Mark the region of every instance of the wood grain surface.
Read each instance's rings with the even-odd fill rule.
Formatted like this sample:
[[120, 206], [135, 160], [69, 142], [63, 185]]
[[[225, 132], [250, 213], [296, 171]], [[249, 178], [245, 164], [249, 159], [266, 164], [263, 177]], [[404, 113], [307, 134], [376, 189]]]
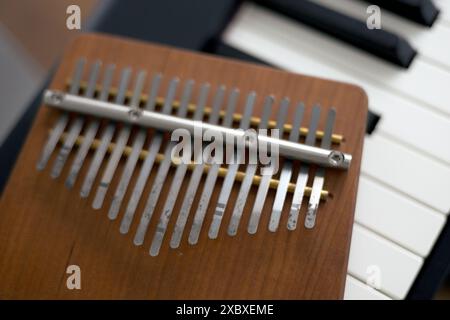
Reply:
[[[59, 112], [42, 106], [2, 196], [0, 206], [0, 299], [15, 299], [339, 299], [343, 297], [367, 109], [367, 97], [361, 89], [352, 85], [280, 71], [269, 68], [171, 48], [94, 34], [87, 34], [79, 37], [68, 46], [51, 85], [52, 89], [64, 89], [65, 81], [71, 76], [76, 60], [85, 56], [90, 63], [99, 58], [105, 63], [115, 63], [117, 67], [113, 84], [117, 87], [120, 68], [130, 66], [135, 70], [144, 69], [149, 73], [162, 72], [164, 76], [161, 92], [165, 92], [170, 79], [176, 75], [183, 82], [190, 78], [196, 80], [194, 102], [201, 82], [210, 82], [212, 93], [221, 83], [229, 88], [238, 87], [241, 93], [237, 109], [242, 112], [246, 94], [253, 89], [258, 93], [254, 115], [261, 115], [263, 98], [269, 93], [277, 97], [271, 119], [276, 119], [276, 109], [284, 96], [288, 96], [293, 104], [302, 101], [307, 105], [303, 125], [307, 127], [313, 104], [320, 103], [322, 107], [320, 129], [324, 128], [326, 112], [332, 106], [338, 110], [334, 132], [344, 135], [346, 141], [337, 148], [354, 156], [349, 172], [327, 170], [324, 188], [331, 192], [332, 198], [320, 204], [316, 228], [309, 230], [304, 229], [305, 203], [300, 214], [299, 225], [295, 231], [288, 231], [286, 227], [288, 208], [292, 197], [288, 195], [278, 231], [274, 233], [268, 231], [267, 227], [275, 192], [269, 191], [258, 232], [254, 235], [247, 234], [246, 228], [257, 187], [252, 187], [237, 235], [232, 238], [225, 233], [239, 188], [239, 183], [235, 183], [217, 240], [208, 239], [207, 232], [222, 181], [218, 179], [198, 244], [194, 246], [187, 244], [187, 237], [193, 215], [192, 210], [179, 249], [170, 249], [168, 244], [182, 198], [177, 201], [160, 254], [156, 257], [149, 256], [148, 251], [164, 201], [159, 201], [143, 246], [134, 246], [133, 237], [156, 171], [156, 164], [153, 170], [129, 233], [125, 236], [119, 233], [120, 221], [130, 193], [129, 187], [118, 219], [111, 221], [106, 217], [125, 159], [122, 159], [102, 209], [94, 210], [91, 206], [100, 173], [88, 199], [79, 198], [79, 190], [93, 152], [88, 155], [74, 189], [70, 190], [63, 185], [75, 153], [71, 153], [60, 178], [52, 179], [49, 174], [55, 157], [55, 151], [45, 171], [39, 172], [34, 168], [50, 129], [54, 126]], [[81, 267], [81, 290], [68, 290], [66, 268], [74, 264]], [[163, 197], [169, 191], [172, 169], [162, 192]], [[189, 177], [188, 173], [179, 195], [184, 195]], [[139, 170], [139, 164], [129, 185], [134, 186]], [[288, 120], [292, 119], [295, 109], [290, 107]], [[146, 77], [146, 91], [150, 84], [150, 77]], [[299, 164], [295, 163], [294, 173], [298, 171]], [[180, 100], [180, 88], [176, 96]], [[213, 100], [210, 93], [208, 104]]]

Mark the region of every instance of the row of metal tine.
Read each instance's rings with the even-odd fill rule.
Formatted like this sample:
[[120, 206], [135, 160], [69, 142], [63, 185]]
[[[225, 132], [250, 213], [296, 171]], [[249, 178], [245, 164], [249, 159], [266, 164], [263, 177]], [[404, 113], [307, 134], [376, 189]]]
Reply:
[[[302, 163], [295, 183], [290, 183], [293, 172], [293, 162], [287, 159], [283, 163], [278, 181], [271, 175], [256, 175], [257, 164], [248, 164], [244, 172], [239, 171], [239, 159], [225, 168], [215, 163], [209, 165], [200, 161], [188, 164], [184, 163], [173, 164], [171, 154], [176, 142], [169, 141], [164, 147], [163, 156], [159, 152], [164, 140], [164, 134], [158, 131], [153, 134], [147, 150], [143, 150], [148, 136], [147, 128], [139, 128], [129, 147], [128, 143], [133, 127], [125, 123], [116, 134], [117, 124], [112, 120], [104, 127], [98, 140], [96, 136], [100, 128], [100, 118], [89, 121], [81, 137], [86, 118], [77, 114], [72, 122], [68, 112], [62, 112], [49, 136], [37, 165], [38, 170], [44, 169], [58, 143], [62, 144], [51, 170], [51, 176], [56, 179], [61, 173], [65, 163], [74, 145], [78, 148], [65, 183], [68, 188], [73, 187], [89, 150], [94, 149], [94, 154], [81, 188], [80, 194], [84, 199], [89, 195], [106, 154], [111, 153], [96, 191], [92, 206], [96, 209], [101, 208], [110, 185], [122, 156], [126, 155], [127, 159], [109, 209], [108, 216], [112, 220], [117, 218], [130, 181], [138, 161], [142, 160], [138, 177], [133, 189], [120, 224], [120, 232], [126, 234], [129, 230], [145, 187], [155, 162], [160, 163], [134, 238], [135, 245], [142, 245], [171, 165], [177, 167], [151, 244], [150, 255], [158, 255], [187, 170], [191, 170], [190, 180], [170, 240], [170, 248], [178, 248], [202, 177], [207, 176], [195, 212], [188, 239], [191, 245], [197, 244], [213, 190], [220, 175], [223, 181], [208, 233], [209, 239], [217, 238], [235, 179], [242, 181], [228, 227], [228, 235], [236, 235], [251, 186], [257, 183], [258, 189], [247, 227], [249, 234], [256, 234], [267, 194], [270, 188], [277, 188], [268, 229], [274, 233], [278, 228], [287, 192], [294, 192], [286, 229], [292, 230], [296, 229], [303, 197], [309, 194], [309, 200], [305, 222], [305, 228], [314, 228], [319, 201], [328, 195], [323, 188], [325, 168], [317, 168], [312, 188], [307, 187], [310, 166]], [[335, 110], [330, 108], [324, 132], [317, 131], [321, 107], [314, 105], [308, 131], [300, 126], [304, 111], [303, 103], [297, 104], [292, 126], [286, 126], [285, 122], [290, 99], [284, 97], [279, 106], [276, 126], [282, 137], [284, 128], [289, 128], [289, 141], [298, 142], [300, 133], [306, 134], [305, 144], [314, 146], [316, 139], [321, 138], [321, 147], [329, 149], [332, 142], [339, 142], [342, 137], [332, 134], [335, 115]], [[224, 86], [219, 86], [216, 92], [208, 116], [208, 123], [217, 124], [222, 119], [221, 126], [230, 127], [239, 118], [239, 128], [248, 129], [253, 123], [252, 111], [256, 96], [254, 92], [248, 93], [243, 114], [236, 118], [235, 109], [239, 94], [237, 89], [230, 90], [225, 112], [221, 110], [226, 91]], [[87, 84], [83, 91], [84, 97], [106, 101], [111, 97], [111, 87], [115, 66], [111, 64], [106, 66], [101, 86], [97, 87], [102, 61], [95, 61], [91, 66]], [[194, 111], [189, 109], [194, 81], [189, 80], [184, 83], [181, 99], [177, 104], [176, 117], [186, 117], [192, 111], [194, 120], [203, 121], [209, 87], [206, 83], [201, 85]], [[121, 71], [118, 89], [113, 97], [115, 103], [125, 105], [132, 71], [129, 67]], [[141, 70], [136, 75], [133, 94], [129, 100], [129, 108], [140, 108], [142, 100], [142, 93], [147, 73]], [[179, 79], [175, 78], [170, 81], [167, 92], [162, 102], [162, 114], [172, 114]], [[159, 100], [158, 93], [162, 76], [156, 73], [152, 79], [150, 89], [144, 108], [153, 112]], [[68, 93], [77, 95], [81, 91], [83, 70], [87, 61], [83, 57], [77, 62]], [[267, 129], [274, 99], [271, 95], [264, 99], [263, 112], [257, 127]], [[69, 122], [68, 132], [64, 132]]]

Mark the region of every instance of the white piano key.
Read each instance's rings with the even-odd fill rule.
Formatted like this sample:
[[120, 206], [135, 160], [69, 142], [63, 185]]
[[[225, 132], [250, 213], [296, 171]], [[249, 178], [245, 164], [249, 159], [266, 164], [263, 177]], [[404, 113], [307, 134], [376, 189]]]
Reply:
[[440, 15], [438, 18], [438, 22], [440, 22], [444, 25], [450, 28], [450, 2], [447, 0], [434, 0], [435, 4], [440, 10]]
[[255, 5], [244, 4], [238, 15], [238, 19], [244, 18], [259, 34], [272, 37], [285, 44], [286, 47], [296, 51], [307, 50], [313, 54], [323, 58], [331, 64], [350, 70], [365, 77], [381, 86], [418, 102], [434, 110], [450, 116], [450, 106], [447, 102], [450, 98], [450, 93], [446, 86], [450, 81], [450, 73], [426, 62], [419, 56], [415, 59], [411, 67], [407, 69], [401, 69], [380, 59], [375, 58], [371, 55], [335, 39], [327, 36], [313, 29]]
[[383, 294], [362, 282], [356, 279], [349, 275], [347, 275], [344, 296], [344, 300], [390, 300], [392, 299]]
[[[416, 48], [419, 54], [441, 64], [450, 70], [450, 41], [441, 41], [444, 39], [450, 39], [450, 29], [438, 23], [434, 24], [432, 29], [420, 25], [411, 21], [401, 18], [397, 15], [390, 12], [382, 8], [381, 15], [381, 25], [382, 29], [388, 30], [404, 37]], [[367, 9], [368, 3], [360, 1], [344, 0], [337, 1], [333, 0], [312, 0], [324, 6], [342, 13], [364, 21], [368, 18]]]
[[407, 145], [411, 148], [418, 150], [434, 158], [444, 162], [450, 166], [450, 139], [444, 138], [450, 136], [450, 119], [442, 115], [431, 112], [416, 105], [387, 92], [374, 87], [368, 90], [370, 106], [370, 109], [382, 116], [376, 130], [385, 133]]
[[444, 216], [425, 206], [375, 182], [369, 178], [363, 175], [359, 181], [355, 218], [358, 223], [395, 242], [401, 246], [423, 257], [427, 256], [432, 248], [446, 220]]
[[[393, 93], [388, 89], [382, 88], [360, 75], [355, 74], [351, 70], [339, 68], [322, 57], [306, 50], [291, 48], [289, 41], [284, 41], [270, 32], [262, 33], [249, 22], [250, 18], [240, 14], [227, 30], [223, 40], [228, 44], [251, 55], [284, 69], [337, 80], [357, 83], [363, 86], [369, 96], [370, 108], [374, 111], [379, 113], [382, 117], [377, 127], [377, 131], [385, 132], [398, 140], [450, 164], [450, 140], [443, 138], [450, 136], [450, 118], [424, 108], [419, 104]], [[398, 125], [404, 121], [407, 114], [408, 125]], [[385, 79], [388, 84], [389, 79]]]
[[423, 259], [357, 224], [355, 224], [353, 230], [348, 269], [349, 274], [362, 281], [369, 284], [385, 294], [395, 299], [404, 299], [408, 292], [423, 263]]
[[450, 209], [450, 198], [448, 193], [450, 189], [450, 167], [444, 165], [409, 149], [402, 145], [394, 142], [379, 134], [365, 137], [365, 142], [362, 160], [362, 172], [398, 190], [439, 211], [444, 214], [448, 214]]

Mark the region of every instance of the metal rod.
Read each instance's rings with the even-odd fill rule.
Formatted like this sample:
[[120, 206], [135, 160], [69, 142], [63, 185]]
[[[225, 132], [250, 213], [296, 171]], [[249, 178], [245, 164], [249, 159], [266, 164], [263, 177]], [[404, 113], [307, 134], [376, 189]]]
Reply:
[[[144, 110], [140, 110], [136, 108], [127, 108], [122, 105], [86, 98], [71, 94], [68, 94], [60, 91], [46, 90], [44, 94], [44, 103], [50, 106], [69, 111], [83, 113], [110, 119], [157, 129], [167, 131], [178, 129], [185, 129], [192, 133], [200, 127], [204, 130], [210, 130], [215, 132], [229, 135], [242, 140], [245, 133], [243, 130], [238, 130], [196, 121]], [[326, 167], [342, 169], [348, 169], [351, 162], [351, 155], [337, 151], [315, 147], [262, 135], [257, 135], [258, 145], [263, 144], [267, 146], [274, 144], [278, 145], [279, 154], [286, 157], [320, 165]]]

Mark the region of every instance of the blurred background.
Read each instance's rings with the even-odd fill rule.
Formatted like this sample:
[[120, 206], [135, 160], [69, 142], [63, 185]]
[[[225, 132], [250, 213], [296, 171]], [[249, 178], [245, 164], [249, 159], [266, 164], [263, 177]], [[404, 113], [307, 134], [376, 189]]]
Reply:
[[[20, 149], [21, 140], [16, 137], [24, 136], [35, 111], [36, 98], [49, 76], [66, 44], [80, 32], [93, 30], [128, 36], [200, 51], [277, 66], [286, 69], [290, 68], [264, 58], [264, 54], [259, 55], [248, 50], [243, 50], [244, 44], [240, 47], [236, 30], [225, 32], [244, 1], [169, 0], [165, 1], [61, 0], [0, 0], [0, 143], [2, 155], [2, 171], [7, 171], [15, 156], [9, 155]], [[450, 288], [449, 281], [444, 281], [447, 266], [440, 256], [438, 260], [439, 275], [430, 275], [435, 268], [423, 268], [414, 285], [409, 282], [406, 291], [411, 287], [408, 298], [421, 298], [450, 299]], [[406, 21], [396, 12], [400, 27], [408, 32], [419, 34], [422, 39], [438, 31], [444, 34], [450, 34], [450, 19], [441, 18], [433, 28], [424, 31], [416, 24]], [[73, 3], [81, 8], [82, 31], [66, 29], [66, 8]], [[245, 13], [239, 14], [240, 20], [234, 24], [244, 25], [243, 21], [251, 16], [250, 11], [256, 16], [260, 10], [250, 7]], [[439, 69], [443, 64], [427, 56], [430, 49], [425, 48], [424, 61]], [[282, 8], [265, 3], [265, 7], [289, 16]], [[383, 114], [374, 112], [374, 126]], [[393, 68], [400, 74], [412, 72]], [[428, 252], [424, 256], [425, 261], [429, 261]], [[448, 18], [448, 11], [440, 15]], [[389, 294], [389, 285], [383, 292]], [[390, 73], [389, 81], [396, 76]], [[346, 13], [351, 13], [353, 9], [349, 7]], [[449, 38], [439, 40], [448, 43]], [[241, 33], [242, 39], [249, 34]], [[328, 77], [327, 73], [316, 75]], [[373, 58], [378, 64], [380, 58]], [[384, 233], [374, 230], [376, 234]], [[225, 42], [236, 46], [228, 46]], [[327, 1], [319, 0], [321, 4]], [[395, 16], [389, 12], [389, 17]], [[290, 30], [287, 26], [285, 32]], [[290, 1], [279, 1], [285, 3]]]
[[96, 9], [98, 1], [84, 0], [79, 1], [31, 0], [0, 0], [0, 94], [1, 98], [0, 119], [0, 144], [1, 144], [27, 107], [42, 84], [59, 55], [67, 42], [77, 35], [78, 31], [65, 29], [66, 19], [66, 8], [71, 4], [78, 4], [82, 10], [82, 18], [87, 19]]

